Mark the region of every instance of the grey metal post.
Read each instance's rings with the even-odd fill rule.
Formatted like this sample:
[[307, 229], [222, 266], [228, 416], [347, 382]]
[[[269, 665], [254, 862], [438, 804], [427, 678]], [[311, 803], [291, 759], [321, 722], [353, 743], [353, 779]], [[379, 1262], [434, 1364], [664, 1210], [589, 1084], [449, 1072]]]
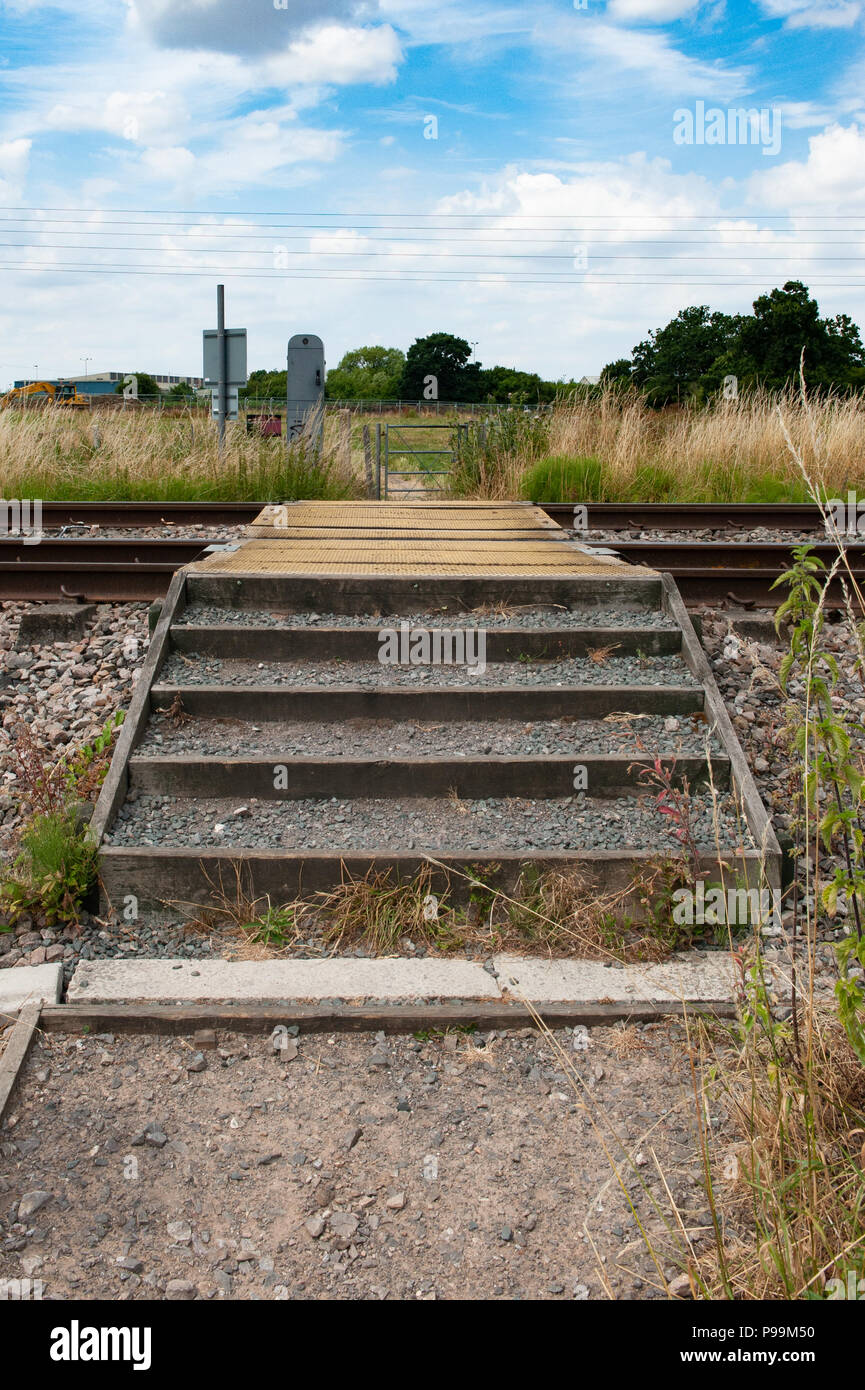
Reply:
[[220, 284], [217, 288], [217, 351], [218, 373], [217, 389], [218, 421], [218, 451], [221, 458], [224, 448], [225, 426], [227, 410], [227, 365], [225, 323], [224, 286]]

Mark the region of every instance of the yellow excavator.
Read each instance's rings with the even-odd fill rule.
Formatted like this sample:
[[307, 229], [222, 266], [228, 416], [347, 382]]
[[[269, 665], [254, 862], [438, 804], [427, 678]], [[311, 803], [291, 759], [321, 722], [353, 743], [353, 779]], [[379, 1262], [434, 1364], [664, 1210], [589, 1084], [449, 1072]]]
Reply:
[[88, 399], [78, 394], [77, 388], [74, 382], [33, 381], [23, 386], [12, 389], [0, 398], [0, 408], [12, 405], [28, 405], [30, 397], [35, 397], [33, 404], [42, 405], [43, 401], [38, 398], [45, 397], [45, 403], [50, 402], [55, 405], [77, 409], [90, 407]]

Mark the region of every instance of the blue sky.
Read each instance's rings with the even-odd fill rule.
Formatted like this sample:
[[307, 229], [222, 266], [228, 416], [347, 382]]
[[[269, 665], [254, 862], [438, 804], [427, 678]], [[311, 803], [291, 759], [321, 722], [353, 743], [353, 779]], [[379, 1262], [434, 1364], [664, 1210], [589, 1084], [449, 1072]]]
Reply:
[[377, 342], [405, 347], [419, 334], [446, 329], [478, 343], [478, 358], [567, 377], [596, 372], [688, 303], [743, 311], [757, 294], [794, 276], [809, 282], [825, 313], [845, 311], [865, 323], [862, 265], [865, 242], [865, 0], [586, 0], [494, 5], [481, 0], [137, 0], [133, 3], [0, 1], [0, 385], [17, 376], [101, 369], [200, 372], [200, 330], [213, 322], [214, 286], [225, 281], [230, 323], [248, 328], [250, 367], [280, 365], [292, 332], [320, 332], [332, 366], [347, 348]]

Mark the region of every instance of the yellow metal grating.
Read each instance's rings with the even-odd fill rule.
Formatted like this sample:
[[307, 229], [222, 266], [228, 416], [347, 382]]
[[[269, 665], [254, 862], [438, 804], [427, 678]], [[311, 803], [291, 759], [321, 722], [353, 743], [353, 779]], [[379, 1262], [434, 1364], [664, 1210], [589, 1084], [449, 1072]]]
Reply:
[[459, 507], [416, 505], [408, 507], [394, 503], [340, 503], [291, 504], [267, 506], [251, 524], [253, 530], [264, 528], [281, 530], [286, 527], [324, 526], [352, 530], [359, 527], [440, 531], [442, 525], [454, 530], [482, 530], [491, 529], [546, 532], [561, 530], [558, 526], [538, 508], [517, 506], [509, 508], [499, 504], [489, 507]]
[[649, 573], [614, 558], [589, 551], [570, 541], [563, 530], [534, 505], [490, 503], [303, 502], [265, 508], [250, 531], [250, 538], [237, 551], [217, 553], [188, 567], [193, 572], [258, 575], [370, 575], [561, 576], [587, 574], [603, 575]]

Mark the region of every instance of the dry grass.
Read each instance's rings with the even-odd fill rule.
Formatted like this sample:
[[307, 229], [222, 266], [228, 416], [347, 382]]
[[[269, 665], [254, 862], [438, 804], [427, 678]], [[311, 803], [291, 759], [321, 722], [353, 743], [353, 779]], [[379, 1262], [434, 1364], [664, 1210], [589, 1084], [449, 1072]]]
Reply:
[[297, 497], [360, 496], [360, 481], [356, 463], [343, 449], [337, 418], [327, 417], [323, 450], [317, 455], [309, 435], [286, 452], [284, 441], [246, 434], [243, 422], [229, 422], [223, 458], [219, 458], [216, 425], [210, 418], [190, 414], [161, 417], [147, 412], [71, 413], [56, 409], [24, 410], [0, 409], [0, 496], [26, 498], [100, 500], [290, 500]]
[[736, 1046], [733, 1036], [721, 1048], [704, 1036], [700, 1072], [707, 1079], [701, 1091], [714, 1110], [720, 1105], [728, 1112], [733, 1131], [721, 1150], [707, 1153], [705, 1182], [718, 1206], [725, 1238], [692, 1267], [702, 1297], [782, 1300], [822, 1296], [829, 1277], [845, 1278], [851, 1269], [860, 1280], [865, 1274], [865, 1075], [831, 1008], [809, 1002], [799, 1016], [804, 1051], [800, 1060], [786, 1050], [780, 1037], [759, 1033]]
[[[795, 391], [780, 396], [760, 391], [706, 406], [652, 410], [638, 393], [619, 394], [610, 390], [559, 402], [551, 413], [544, 455], [563, 464], [561, 498], [533, 493], [537, 500], [628, 500], [737, 501], [808, 500], [800, 468], [788, 449], [786, 431], [812, 477], [833, 496], [845, 496], [847, 486], [865, 486], [865, 396], [830, 396], [805, 405]], [[524, 476], [540, 457], [537, 436], [526, 428], [505, 451], [493, 452], [480, 466], [475, 486], [467, 485], [466, 494], [501, 499], [525, 495]], [[594, 460], [580, 487], [574, 487], [568, 460]], [[815, 448], [815, 429], [821, 443]]]

